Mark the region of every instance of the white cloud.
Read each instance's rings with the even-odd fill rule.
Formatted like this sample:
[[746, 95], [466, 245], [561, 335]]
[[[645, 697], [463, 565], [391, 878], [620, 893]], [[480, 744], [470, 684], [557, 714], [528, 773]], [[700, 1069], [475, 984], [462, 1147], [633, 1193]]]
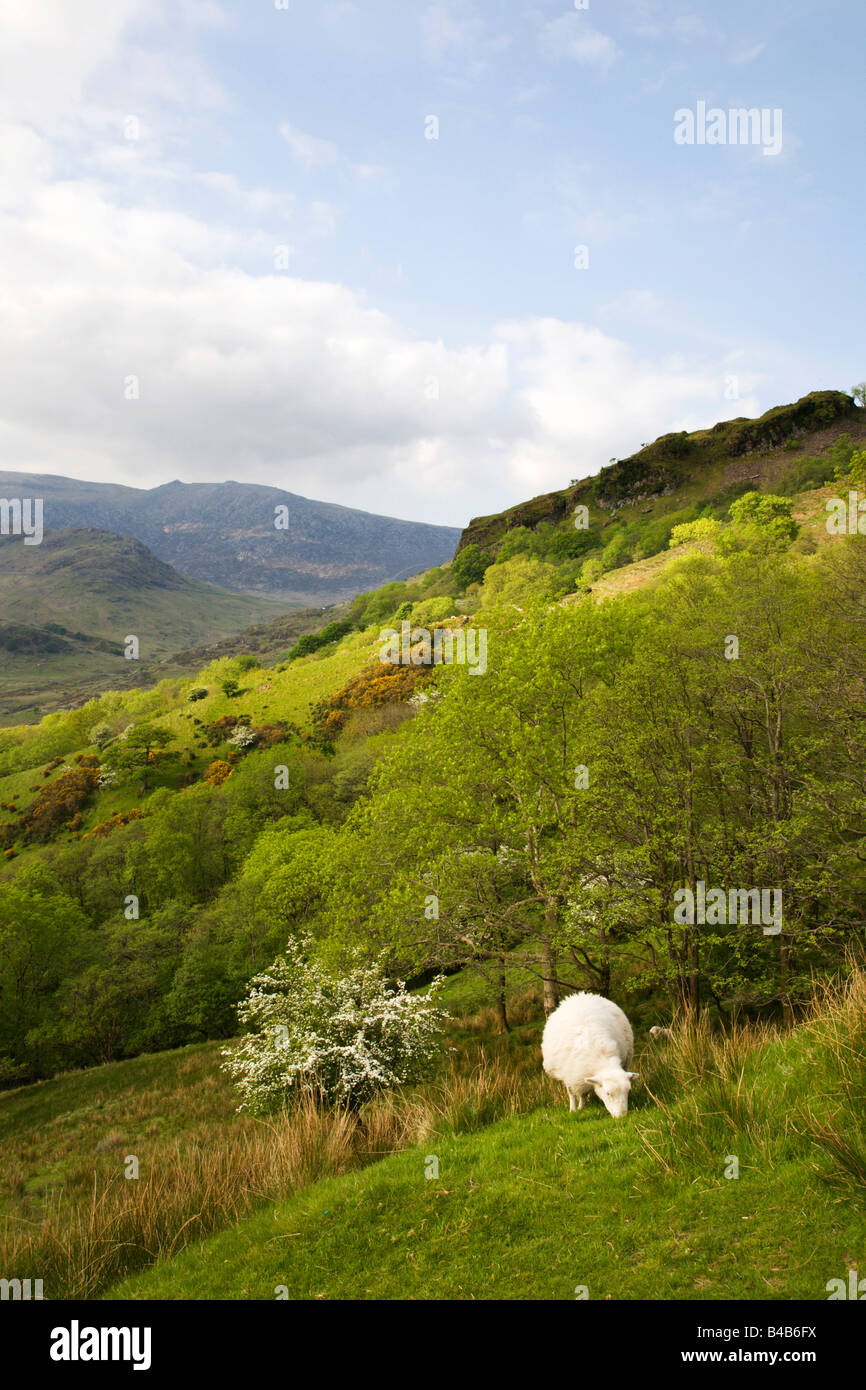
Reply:
[[[105, 188], [92, 181], [45, 186], [0, 218], [0, 259], [18, 269], [0, 324], [0, 351], [7, 366], [0, 381], [0, 442], [6, 467], [149, 485], [173, 479], [212, 480], [230, 477], [277, 483], [307, 495], [376, 509], [455, 524], [596, 469], [614, 452], [628, 452], [653, 428], [656, 432], [717, 419], [723, 353], [710, 365], [642, 359], [617, 337], [585, 325], [545, 318], [495, 326], [483, 341], [457, 346], [408, 334], [397, 321], [342, 286], [277, 274], [257, 275], [224, 266], [236, 249], [233, 231], [177, 213], [114, 205]], [[140, 399], [124, 399], [125, 378], [138, 377]], [[237, 189], [216, 179], [215, 190], [234, 197]]]
[[133, 18], [155, 11], [149, 0], [113, 0], [109, 6], [102, 0], [36, 0], [27, 4], [18, 0], [0, 0], [0, 113], [44, 128], [61, 112], [80, 101], [87, 82], [116, 51], [121, 36]]
[[755, 60], [766, 48], [766, 42], [761, 42], [741, 52], [734, 57], [734, 62], [740, 65], [748, 64]]
[[551, 61], [569, 59], [584, 65], [594, 66], [606, 72], [621, 54], [613, 40], [585, 22], [582, 13], [573, 12], [564, 14], [546, 23], [539, 32], [538, 42], [541, 55]]
[[510, 448], [509, 468], [512, 479], [535, 492], [564, 485], [569, 479], [594, 473], [613, 455], [628, 455], [644, 440], [673, 429], [698, 427], [716, 419], [724, 378], [721, 360], [689, 363], [673, 358], [644, 359], [626, 343], [590, 326], [548, 318], [503, 324], [499, 332], [508, 345], [522, 429]]
[[283, 121], [279, 128], [279, 133], [289, 147], [293, 156], [307, 173], [316, 168], [336, 164], [338, 157], [338, 149], [333, 143], [302, 132], [288, 123]]
[[[325, 280], [307, 281], [273, 268], [274, 240], [297, 247], [334, 233], [338, 208], [277, 187], [249, 186], [227, 169], [189, 167], [183, 155], [185, 87], [194, 106], [225, 107], [228, 97], [181, 41], [161, 65], [135, 39], [141, 21], [164, 26], [176, 11], [185, 25], [223, 23], [220, 7], [184, 1], [178, 12], [162, 0], [37, 0], [0, 2], [0, 262], [9, 267], [0, 322], [0, 439], [5, 467], [149, 486], [178, 477], [199, 482], [230, 477], [277, 483], [310, 496], [400, 515], [456, 524], [595, 470], [613, 453], [629, 453], [643, 437], [717, 419], [728, 344], [707, 343], [693, 362], [639, 354], [612, 332], [554, 318], [516, 320], [453, 343], [413, 334], [361, 294]], [[510, 40], [490, 27], [472, 3], [429, 6], [425, 39], [447, 77], [480, 75]], [[592, 170], [561, 168], [555, 182], [555, 236], [566, 225], [594, 246], [644, 210], [622, 209], [608, 189], [590, 200]], [[387, 172], [375, 163], [349, 164], [334, 144], [284, 123], [279, 132], [302, 169], [336, 167], [350, 189], [375, 188]], [[606, 69], [616, 56], [615, 46], [574, 14], [547, 28], [552, 55]], [[649, 321], [662, 310], [650, 295], [620, 302], [619, 313]], [[142, 121], [138, 140], [123, 140], [122, 119], [131, 109]], [[125, 400], [124, 383], [134, 375], [141, 398]], [[388, 262], [388, 287], [406, 274]], [[534, 92], [517, 101], [526, 120]], [[349, 24], [356, 8], [332, 7]]]
[[448, 72], [452, 80], [475, 82], [490, 69], [492, 60], [511, 46], [512, 38], [511, 34], [493, 29], [483, 11], [471, 0], [438, 0], [421, 12], [420, 21], [422, 43], [429, 57]]
[[388, 171], [384, 166], [376, 164], [364, 163], [353, 164], [353, 171], [356, 177], [363, 183], [373, 183], [377, 182], [386, 176]]

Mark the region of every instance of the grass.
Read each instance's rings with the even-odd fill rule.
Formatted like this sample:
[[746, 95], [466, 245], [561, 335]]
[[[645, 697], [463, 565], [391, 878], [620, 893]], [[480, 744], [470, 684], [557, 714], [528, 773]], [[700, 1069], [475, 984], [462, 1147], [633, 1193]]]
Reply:
[[[862, 1249], [863, 1217], [841, 1198], [834, 1198], [795, 1163], [728, 1182], [719, 1176], [690, 1185], [641, 1172], [634, 1163], [635, 1118], [615, 1126], [596, 1108], [577, 1120], [561, 1108], [547, 1106], [469, 1134], [440, 1133], [423, 1147], [394, 1155], [367, 1169], [317, 1184], [108, 1292], [115, 1299], [271, 1299], [283, 1285], [290, 1299], [571, 1299], [581, 1284], [593, 1299], [823, 1298], [826, 1279], [843, 1274]], [[428, 1178], [431, 1157], [438, 1159], [438, 1179]]]
[[[254, 1210], [331, 1175], [347, 1173], [423, 1140], [442, 1128], [469, 1132], [504, 1115], [520, 1113], [550, 1097], [550, 1086], [536, 1062], [537, 1021], [503, 1039], [474, 1037], [458, 1024], [443, 1053], [438, 1076], [428, 1084], [377, 1098], [358, 1117], [325, 1109], [310, 1095], [294, 1110], [266, 1122], [236, 1113], [237, 1096], [219, 1065], [219, 1044], [207, 1044], [70, 1074], [0, 1096], [0, 1136], [5, 1154], [0, 1186], [0, 1265], [8, 1277], [36, 1267], [51, 1298], [89, 1298], [119, 1279], [183, 1248], [188, 1242], [235, 1223]], [[126, 1177], [129, 1156], [138, 1159], [138, 1178]]]
[[[122, 1063], [28, 1087], [0, 1098], [0, 1137], [4, 1142], [5, 1277], [43, 1277], [49, 1298], [571, 1299], [580, 1285], [595, 1299], [825, 1299], [827, 1281], [863, 1266], [866, 1241], [863, 1122], [866, 1081], [866, 974], [854, 965], [846, 981], [822, 989], [808, 1017], [790, 1032], [753, 1024], [715, 1033], [706, 1022], [675, 1028], [669, 1041], [643, 1045], [629, 1116], [614, 1122], [597, 1102], [574, 1116], [540, 1067], [538, 998], [530, 994], [511, 1000], [512, 1032], [496, 1035], [492, 1015], [458, 1019], [448, 1034], [439, 1073], [429, 1084], [379, 1096], [357, 1118], [324, 1109], [311, 1099], [267, 1123], [239, 1116], [213, 1044]], [[140, 1158], [139, 1179], [123, 1178], [123, 1160], [132, 1152]], [[123, 1141], [95, 1155], [95, 1145], [115, 1135]]]
[[[163, 694], [162, 706], [144, 716], [167, 728], [173, 736], [172, 750], [194, 753], [192, 769], [200, 779], [213, 759], [221, 755], [214, 749], [195, 748], [193, 718], [209, 724], [226, 714], [245, 713], [253, 726], [282, 720], [308, 727], [310, 706], [340, 687], [378, 650], [371, 632], [350, 634], [337, 645], [291, 663], [285, 670], [254, 668], [240, 676], [241, 696], [230, 698], [223, 694], [219, 682], [235, 672], [229, 659], [222, 659], [205, 668], [191, 681], [171, 685]], [[35, 799], [35, 791], [62, 774], [56, 767], [46, 779], [47, 764], [43, 756], [35, 757], [31, 765], [0, 775], [0, 824], [11, 822]], [[137, 807], [147, 812], [147, 800], [138, 796], [138, 778], [95, 794], [84, 813], [81, 828], [84, 833], [103, 821], [114, 811]], [[111, 722], [121, 728], [125, 723], [140, 722], [142, 715], [127, 715], [121, 705], [111, 714]], [[204, 685], [210, 690], [209, 697], [191, 704], [186, 701], [187, 689]], [[17, 794], [16, 811], [3, 810]], [[64, 763], [73, 757], [72, 746], [64, 755]], [[56, 841], [69, 837], [69, 832], [59, 832]], [[19, 853], [38, 852], [19, 845]], [[83, 742], [80, 737], [69, 741], [77, 745]], [[158, 774], [153, 780], [155, 789], [160, 783]], [[96, 752], [94, 745], [86, 746], [86, 751]], [[103, 722], [94, 715], [90, 723]], [[26, 757], [26, 742], [20, 756]]]

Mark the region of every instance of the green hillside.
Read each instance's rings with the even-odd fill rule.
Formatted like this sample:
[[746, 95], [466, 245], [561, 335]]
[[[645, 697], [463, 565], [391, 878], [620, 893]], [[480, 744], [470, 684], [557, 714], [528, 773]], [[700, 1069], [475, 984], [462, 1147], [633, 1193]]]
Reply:
[[593, 528], [609, 529], [615, 520], [646, 533], [670, 515], [699, 504], [725, 508], [747, 486], [768, 491], [790, 490], [804, 458], [825, 456], [842, 433], [849, 433], [855, 442], [866, 440], [866, 415], [845, 392], [813, 392], [793, 404], [774, 408], [757, 419], [740, 418], [716, 424], [711, 429], [665, 435], [625, 459], [614, 460], [562, 490], [540, 496], [495, 515], [473, 519], [463, 532], [457, 552], [472, 544], [495, 555], [509, 530], [570, 524], [576, 506], [585, 505], [589, 510]]
[[[150, 553], [140, 542], [94, 529], [48, 533], [39, 546], [25, 546], [15, 537], [0, 538], [0, 652], [0, 715], [32, 718], [47, 710], [61, 708], [109, 687], [142, 685], [190, 667], [178, 663], [159, 670], [179, 649], [205, 641], [214, 642], [282, 613], [282, 605], [271, 600], [240, 595], [183, 577]], [[127, 634], [137, 635], [141, 647], [138, 662], [124, 658], [124, 644]]]
[[[614, 1122], [597, 1103], [572, 1116], [557, 1089], [540, 1076], [538, 998], [525, 1000], [531, 1019], [505, 1041], [468, 1017], [450, 1033], [461, 1054], [459, 1070], [444, 1065], [438, 1081], [406, 1096], [400, 1120], [374, 1102], [357, 1122], [304, 1115], [263, 1124], [233, 1114], [233, 1096], [211, 1045], [118, 1063], [8, 1093], [0, 1099], [0, 1134], [7, 1157], [0, 1194], [14, 1266], [35, 1260], [46, 1273], [46, 1297], [89, 1294], [111, 1299], [575, 1299], [686, 1299], [827, 1299], [826, 1283], [857, 1267], [866, 1234], [866, 1157], [855, 1107], [866, 1083], [866, 979], [855, 972], [845, 992], [826, 995], [811, 1017], [790, 1035], [735, 1033], [724, 1043], [699, 1030], [658, 1045], [641, 1034], [638, 1063], [643, 1077], [628, 1118]], [[24, 1212], [47, 1223], [24, 1244], [16, 1217]], [[140, 1161], [137, 1181], [121, 1176], [129, 1153]], [[95, 1182], [101, 1206], [87, 1210]], [[87, 1282], [78, 1272], [90, 1251]]]
[[[771, 413], [771, 431], [736, 434], [756, 476], [726, 482], [708, 472], [624, 517], [602, 478], [585, 527], [528, 515], [482, 547], [468, 537], [452, 563], [380, 586], [291, 630], [284, 615], [197, 653], [188, 630], [183, 672], [147, 688], [109, 688], [81, 705], [0, 730], [0, 1125], [8, 1161], [0, 1191], [6, 1276], [40, 1267], [59, 1296], [272, 1297], [280, 1284], [294, 1297], [570, 1297], [584, 1283], [593, 1297], [819, 1297], [862, 1258], [864, 1146], [863, 805], [866, 540], [827, 531], [825, 502], [866, 486], [862, 420], [839, 398], [835, 419], [780, 445], [788, 466], [769, 478], [780, 429], [804, 429], [814, 414]], [[627, 1120], [615, 1123], [597, 1106], [571, 1117], [538, 1063], [543, 1015], [577, 988], [614, 998], [636, 1028], [639, 1074]], [[238, 1010], [253, 982], [292, 1044], [304, 981], [314, 980], [325, 1032], [366, 1009], [348, 1044], [319, 1036], [300, 1073], [323, 1094], [295, 1087], [268, 1025], [253, 1018], [233, 1055], [257, 1112], [243, 1112], [217, 1054], [239, 1034]], [[377, 985], [352, 983], [376, 968], [386, 997], [382, 1037], [440, 987], [452, 1017], [405, 1073], [376, 1062], [373, 1098], [345, 1081], [373, 1016]], [[151, 585], [154, 643], [186, 583], [136, 551], [121, 566], [137, 593]], [[112, 619], [113, 573], [89, 570], [93, 588], [82, 602], [96, 623]], [[715, 894], [714, 916], [681, 915], [678, 904], [702, 886]], [[335, 1074], [309, 1069], [317, 1047], [336, 1049]], [[673, 1027], [670, 1044], [649, 1041], [652, 1023]], [[402, 634], [397, 653], [385, 651], [383, 628]], [[44, 575], [59, 603], [63, 579], [48, 566]], [[804, 1212], [794, 1230], [780, 1230], [784, 1211]], [[427, 1158], [439, 1158], [440, 1178], [423, 1176]], [[434, 641], [452, 657], [430, 661]]]

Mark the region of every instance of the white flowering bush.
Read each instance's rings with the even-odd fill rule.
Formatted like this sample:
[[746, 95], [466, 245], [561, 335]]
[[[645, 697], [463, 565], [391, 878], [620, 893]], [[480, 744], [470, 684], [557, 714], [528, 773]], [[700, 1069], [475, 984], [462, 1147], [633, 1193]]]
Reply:
[[391, 987], [380, 964], [360, 963], [339, 978], [327, 972], [319, 962], [305, 958], [299, 946], [293, 944], [265, 971], [251, 979], [247, 998], [238, 1005], [238, 1017], [248, 1030], [236, 1044], [223, 1051], [224, 1067], [232, 1076], [243, 1099], [237, 1109], [261, 1114], [282, 1108], [304, 1087], [315, 1088], [326, 1101], [355, 1109], [381, 1090], [422, 1079], [429, 1071], [436, 1057], [440, 1031], [447, 1017], [437, 1002], [442, 979], [436, 979], [424, 994], [409, 993], [401, 981]]
[[228, 739], [228, 743], [240, 749], [245, 749], [255, 744], [257, 740], [257, 736], [252, 729], [244, 725], [238, 725], [231, 737]]

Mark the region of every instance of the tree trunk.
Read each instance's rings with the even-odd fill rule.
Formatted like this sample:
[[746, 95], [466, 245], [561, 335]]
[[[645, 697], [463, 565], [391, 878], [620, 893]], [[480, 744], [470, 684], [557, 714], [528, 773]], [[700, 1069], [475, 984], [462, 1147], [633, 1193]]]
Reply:
[[500, 1031], [504, 1033], [511, 1032], [507, 1012], [507, 1001], [505, 965], [504, 960], [500, 964], [500, 968], [497, 974], [495, 1002], [495, 1010]]
[[559, 1005], [559, 987], [556, 969], [556, 956], [547, 938], [542, 945], [543, 994], [545, 1015], [549, 1017]]

